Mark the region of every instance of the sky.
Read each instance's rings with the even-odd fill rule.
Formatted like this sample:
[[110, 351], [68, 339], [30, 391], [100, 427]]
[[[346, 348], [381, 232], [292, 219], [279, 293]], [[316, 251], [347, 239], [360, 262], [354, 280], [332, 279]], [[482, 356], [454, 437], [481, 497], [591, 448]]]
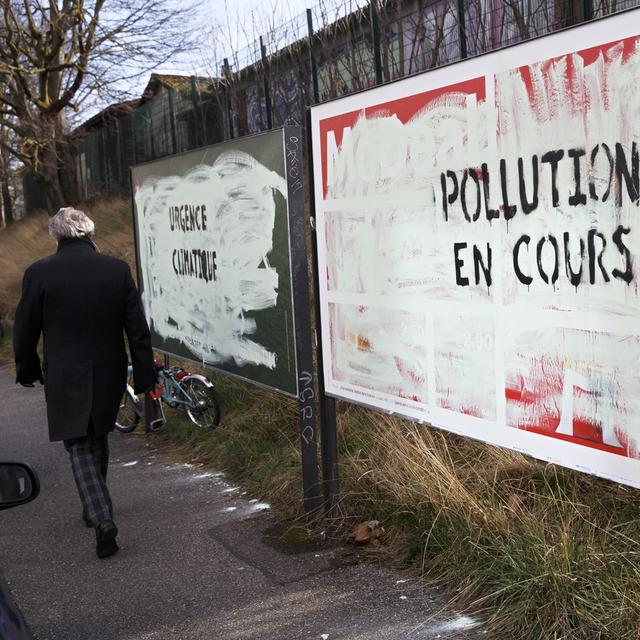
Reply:
[[[268, 33], [274, 29], [281, 33], [285, 24], [292, 36], [305, 37], [307, 30], [305, 11], [310, 7], [316, 17], [320, 8], [333, 17], [338, 11], [342, 15], [360, 6], [368, 4], [368, 0], [206, 0], [199, 6], [198, 24], [202, 31], [203, 46], [201, 51], [192, 52], [169, 64], [164, 64], [157, 72], [191, 75], [218, 75], [222, 58], [227, 57], [233, 65], [234, 52], [241, 51], [254, 42], [262, 35], [268, 41]], [[142, 91], [148, 79], [147, 75], [139, 80]], [[246, 58], [241, 56], [239, 62]]]
[[[305, 9], [312, 9], [314, 25], [321, 25], [322, 15], [326, 16], [325, 20], [331, 22], [366, 4], [370, 0], [201, 0], [193, 24], [184, 26], [193, 28], [199, 44], [188, 52], [154, 68], [143, 69], [138, 76], [118, 83], [118, 100], [139, 98], [142, 94], [152, 73], [207, 76], [220, 76], [223, 59], [228, 58], [233, 72], [255, 62], [259, 54], [253, 46], [260, 36], [264, 37], [269, 52], [306, 36], [308, 31]], [[71, 118], [75, 124], [85, 121], [116, 100], [115, 95], [105, 96], [94, 94], [85, 100], [80, 111]]]

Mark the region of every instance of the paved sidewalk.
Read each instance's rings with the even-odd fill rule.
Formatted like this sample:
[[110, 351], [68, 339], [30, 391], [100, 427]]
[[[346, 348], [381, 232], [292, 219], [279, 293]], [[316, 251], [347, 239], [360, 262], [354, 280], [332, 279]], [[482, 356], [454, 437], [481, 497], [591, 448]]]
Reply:
[[85, 528], [67, 456], [61, 443], [48, 443], [42, 388], [27, 389], [14, 385], [8, 369], [0, 368], [0, 460], [27, 460], [37, 469], [42, 485], [40, 498], [27, 505], [0, 513], [0, 568], [37, 640], [402, 640], [463, 638], [469, 640], [489, 637], [471, 618], [442, 611], [443, 598], [401, 574], [367, 564], [336, 567], [330, 549], [285, 555], [263, 542], [263, 531], [275, 523], [270, 510], [225, 481], [223, 475], [174, 461], [150, 436], [112, 434], [109, 482], [115, 506], [121, 550], [114, 558], [98, 561], [94, 554], [94, 532]]

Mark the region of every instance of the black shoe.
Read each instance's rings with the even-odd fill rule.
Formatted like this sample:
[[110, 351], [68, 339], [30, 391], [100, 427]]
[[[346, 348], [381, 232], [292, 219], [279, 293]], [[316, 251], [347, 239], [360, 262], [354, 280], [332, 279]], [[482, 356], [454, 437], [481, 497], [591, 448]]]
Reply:
[[99, 558], [106, 558], [116, 553], [119, 548], [116, 542], [116, 539], [118, 532], [116, 525], [112, 520], [105, 520], [96, 527], [96, 553]]

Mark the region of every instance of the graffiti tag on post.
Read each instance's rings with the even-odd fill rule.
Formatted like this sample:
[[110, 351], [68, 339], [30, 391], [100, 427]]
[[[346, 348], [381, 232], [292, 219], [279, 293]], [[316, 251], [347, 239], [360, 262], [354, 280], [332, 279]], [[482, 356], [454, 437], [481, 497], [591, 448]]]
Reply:
[[307, 446], [315, 441], [315, 435], [314, 404], [315, 394], [313, 386], [313, 377], [311, 373], [307, 371], [302, 371], [299, 377], [299, 401], [300, 403], [299, 408], [302, 425], [301, 434], [301, 438]]

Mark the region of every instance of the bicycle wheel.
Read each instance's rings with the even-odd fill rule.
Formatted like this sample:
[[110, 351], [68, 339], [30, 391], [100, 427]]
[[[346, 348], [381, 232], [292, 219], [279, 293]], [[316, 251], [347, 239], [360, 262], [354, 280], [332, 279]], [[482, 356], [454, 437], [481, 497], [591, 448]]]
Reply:
[[125, 390], [119, 408], [115, 424], [115, 429], [122, 433], [128, 433], [134, 430], [138, 424], [140, 419], [140, 412], [139, 401], [136, 396], [132, 394], [129, 390]]
[[219, 424], [220, 416], [220, 408], [217, 396], [213, 388], [209, 386], [201, 379], [195, 376], [189, 376], [181, 380], [181, 384], [191, 400], [184, 405], [185, 411], [189, 418], [196, 426], [207, 429], [211, 429], [215, 427]]

